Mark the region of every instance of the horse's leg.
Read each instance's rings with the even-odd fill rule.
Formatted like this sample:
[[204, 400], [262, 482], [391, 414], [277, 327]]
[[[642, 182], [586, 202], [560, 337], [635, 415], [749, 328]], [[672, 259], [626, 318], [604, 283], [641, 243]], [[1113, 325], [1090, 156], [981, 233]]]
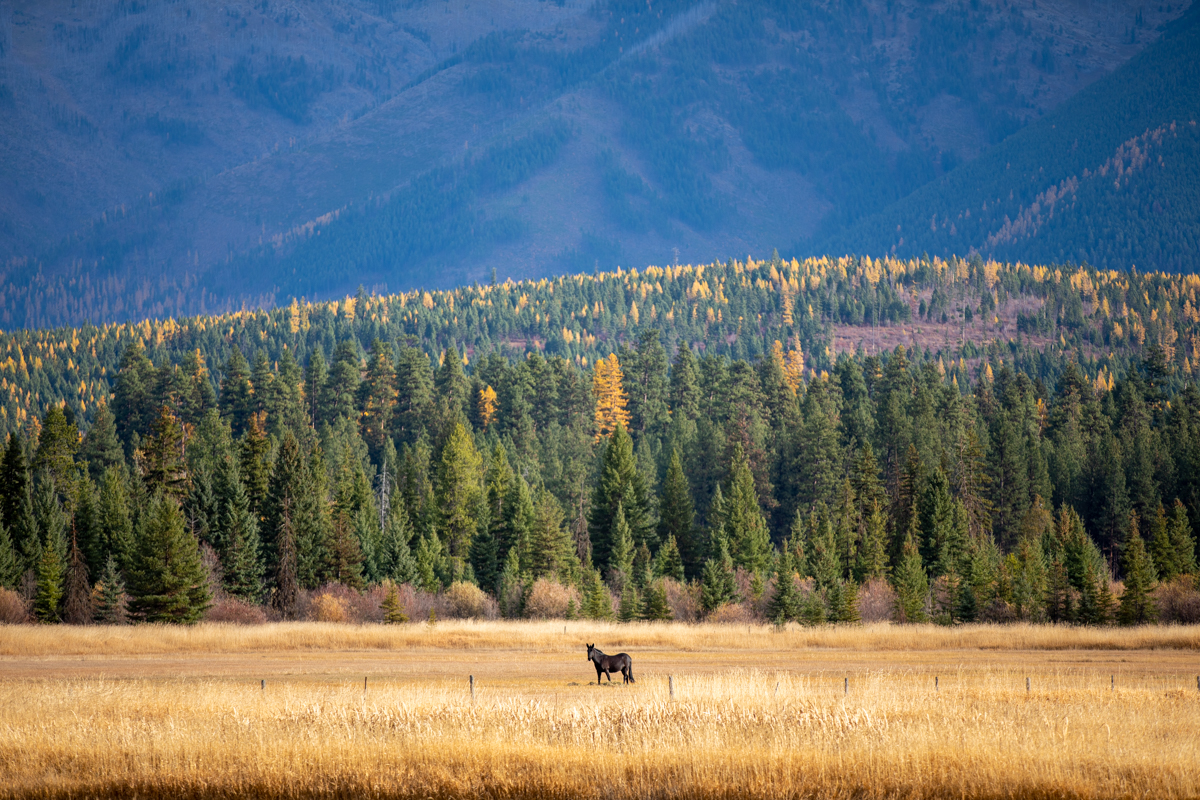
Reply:
[[597, 675], [597, 686], [601, 685], [601, 668], [599, 664], [595, 664]]

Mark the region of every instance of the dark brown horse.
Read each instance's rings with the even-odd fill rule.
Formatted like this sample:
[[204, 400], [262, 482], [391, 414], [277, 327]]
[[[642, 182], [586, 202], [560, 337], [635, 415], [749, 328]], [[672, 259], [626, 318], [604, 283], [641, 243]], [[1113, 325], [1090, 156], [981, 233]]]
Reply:
[[602, 673], [607, 676], [611, 684], [611, 673], [620, 672], [623, 677], [623, 683], [631, 683], [636, 682], [632, 673], [632, 661], [630, 656], [624, 652], [611, 657], [603, 653], [592, 644], [587, 644], [587, 657], [595, 666], [597, 673], [597, 684], [600, 685]]

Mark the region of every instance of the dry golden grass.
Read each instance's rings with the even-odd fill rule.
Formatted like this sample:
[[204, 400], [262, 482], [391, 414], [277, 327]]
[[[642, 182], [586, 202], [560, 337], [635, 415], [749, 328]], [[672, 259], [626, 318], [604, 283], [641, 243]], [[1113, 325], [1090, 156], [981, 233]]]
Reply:
[[[0, 796], [7, 797], [736, 797], [1200, 797], [1200, 707], [1196, 630], [1077, 631], [1048, 628], [890, 628], [787, 630], [668, 625], [613, 626], [564, 623], [451, 623], [390, 629], [310, 624], [256, 628], [0, 629]], [[581, 646], [584, 639], [633, 654], [637, 684], [597, 687]], [[474, 701], [468, 692], [467, 673], [477, 677]]]

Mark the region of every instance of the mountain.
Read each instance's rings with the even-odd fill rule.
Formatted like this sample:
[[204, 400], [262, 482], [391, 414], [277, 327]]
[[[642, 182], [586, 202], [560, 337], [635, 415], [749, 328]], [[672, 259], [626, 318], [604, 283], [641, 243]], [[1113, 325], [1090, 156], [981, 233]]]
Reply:
[[[363, 285], [380, 291], [451, 286], [498, 275], [519, 278], [625, 265], [767, 255], [779, 242], [855, 242], [878, 254], [894, 242], [841, 232], [940, 178], [946, 181], [1144, 50], [1185, 10], [1177, 4], [1143, 8], [1135, 3], [866, 1], [853, 3], [685, 0], [579, 2], [334, 0], [234, 0], [219, 7], [192, 0], [127, 0], [107, 5], [51, 1], [0, 10], [0, 324], [6, 328], [173, 316], [286, 303], [292, 296], [327, 297]], [[1115, 141], [1089, 162], [1038, 187], [1030, 199], [1082, 171], [1099, 169], [1138, 130]]]
[[1111, 75], [1086, 88], [1047, 115], [976, 159], [832, 237], [808, 246], [820, 251], [962, 254], [978, 252], [987, 257], [1045, 263], [1081, 262], [1108, 269], [1137, 268], [1193, 272], [1200, 268], [1200, 69], [1195, 57], [1200, 50], [1200, 7], [1194, 7], [1168, 27], [1162, 38]]

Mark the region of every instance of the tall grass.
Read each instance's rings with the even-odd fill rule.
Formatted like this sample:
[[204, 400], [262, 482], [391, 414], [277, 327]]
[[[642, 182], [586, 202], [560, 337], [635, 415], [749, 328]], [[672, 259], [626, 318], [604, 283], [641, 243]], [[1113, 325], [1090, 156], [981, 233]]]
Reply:
[[473, 702], [462, 683], [421, 684], [323, 685], [298, 681], [259, 688], [258, 682], [110, 680], [0, 682], [0, 797], [501, 797], [626, 798], [663, 797], [777, 798], [782, 797], [1194, 797], [1200, 794], [1200, 699], [1180, 686], [1109, 687], [1106, 681], [1081, 682], [1075, 674], [1044, 674], [1028, 693], [1019, 674], [999, 670], [945, 675], [936, 693], [930, 681], [885, 671], [855, 674], [847, 695], [841, 682], [789, 674], [736, 669], [718, 674], [675, 677], [673, 700], [665, 677], [646, 676], [632, 687], [561, 686], [553, 698], [531, 699], [512, 686], [479, 686]]
[[792, 624], [784, 629], [761, 625], [568, 622], [496, 621], [454, 620], [431, 625], [420, 623], [392, 626], [302, 622], [249, 626], [213, 623], [190, 626], [0, 626], [0, 656], [209, 654], [216, 653], [293, 652], [315, 650], [394, 650], [416, 648], [448, 649], [500, 647], [509, 649], [565, 652], [577, 650], [584, 639], [604, 642], [613, 647], [650, 647], [690, 652], [771, 649], [827, 649], [871, 652], [959, 650], [1004, 651], [1117, 650], [1200, 650], [1200, 626], [1149, 626], [1127, 629], [1063, 627], [1046, 625], [896, 626], [885, 623], [856, 626], [799, 627]]

